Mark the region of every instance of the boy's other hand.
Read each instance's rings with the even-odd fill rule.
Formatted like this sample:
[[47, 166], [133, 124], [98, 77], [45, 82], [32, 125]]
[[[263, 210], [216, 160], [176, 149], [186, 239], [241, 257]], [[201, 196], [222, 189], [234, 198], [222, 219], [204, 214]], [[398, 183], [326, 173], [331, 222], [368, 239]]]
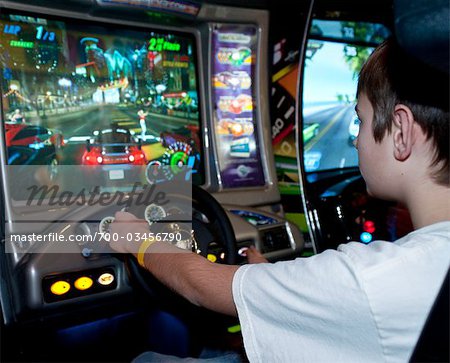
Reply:
[[115, 215], [115, 220], [110, 226], [110, 232], [111, 236], [109, 244], [111, 248], [120, 253], [131, 253], [135, 255], [137, 254], [139, 247], [145, 238], [143, 237], [150, 232], [148, 223], [144, 220], [139, 219], [132, 214], [127, 212], [117, 212]]
[[257, 250], [255, 246], [251, 245], [247, 250], [246, 253], [247, 259], [249, 264], [266, 263], [268, 263], [268, 260]]

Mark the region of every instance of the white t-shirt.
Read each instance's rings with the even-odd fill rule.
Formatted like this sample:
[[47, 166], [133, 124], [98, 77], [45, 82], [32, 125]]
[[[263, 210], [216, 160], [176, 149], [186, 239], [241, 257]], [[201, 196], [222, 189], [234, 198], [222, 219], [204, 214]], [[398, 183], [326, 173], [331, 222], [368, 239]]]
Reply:
[[315, 362], [403, 362], [408, 361], [433, 303], [438, 293], [450, 264], [450, 221], [431, 225], [415, 231], [395, 242], [375, 241], [368, 245], [356, 242], [340, 245], [338, 250], [329, 250], [308, 258], [299, 258], [293, 261], [270, 264], [246, 265], [238, 269], [233, 280], [233, 295], [241, 324], [246, 352], [251, 362]]

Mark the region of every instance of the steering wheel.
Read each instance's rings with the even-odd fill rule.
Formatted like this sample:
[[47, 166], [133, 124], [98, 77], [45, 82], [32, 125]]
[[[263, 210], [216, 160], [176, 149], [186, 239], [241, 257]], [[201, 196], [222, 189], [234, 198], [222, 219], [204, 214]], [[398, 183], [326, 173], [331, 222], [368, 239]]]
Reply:
[[[192, 222], [192, 235], [194, 242], [194, 248], [196, 252], [205, 257], [212, 253], [218, 261], [227, 264], [235, 264], [237, 255], [236, 240], [232, 225], [226, 212], [220, 204], [210, 193], [198, 186], [192, 184], [192, 199], [188, 202], [192, 204], [192, 215], [187, 222]], [[130, 273], [143, 289], [151, 295], [155, 295], [154, 287], [155, 285], [155, 279], [138, 264], [135, 258], [127, 255], [125, 262]], [[138, 206], [132, 203], [127, 211], [139, 218], [143, 218], [145, 206]], [[182, 202], [186, 207], [186, 197], [170, 193], [167, 199]], [[156, 228], [151, 228], [153, 232], [158, 232], [158, 223], [156, 223]], [[163, 225], [168, 223], [160, 223]]]
[[363, 227], [366, 220], [372, 223], [366, 228], [373, 228], [372, 234], [374, 239], [392, 240], [389, 235], [387, 217], [389, 209], [393, 206], [393, 202], [385, 201], [372, 197], [367, 192], [365, 182], [361, 176], [359, 174], [348, 176], [344, 179], [334, 184], [321, 193], [320, 199], [315, 206], [321, 222], [315, 233], [317, 237], [316, 242], [318, 251], [323, 251], [327, 249], [335, 249], [342, 243], [361, 240], [360, 234], [366, 230]]
[[[170, 200], [173, 205], [180, 205], [184, 208], [192, 208], [192, 214], [179, 211], [175, 214], [159, 219], [156, 224], [152, 224], [151, 229], [152, 232], [158, 232], [162, 229], [157, 227], [159, 224], [173, 226], [167, 228], [172, 228], [176, 231], [179, 222], [185, 222], [192, 223], [192, 235], [195, 251], [206, 258], [211, 249], [220, 250], [222, 255], [221, 262], [228, 264], [236, 264], [236, 241], [232, 225], [224, 209], [213, 196], [199, 186], [192, 185], [192, 199], [180, 193], [179, 195], [172, 191], [182, 188], [186, 188], [186, 183], [179, 184], [174, 183], [167, 188], [163, 186], [168, 192], [166, 199]], [[144, 218], [146, 205], [137, 205], [134, 200], [128, 208], [127, 211], [139, 218]], [[146, 200], [145, 194], [141, 199]], [[191, 231], [188, 232], [191, 238]]]

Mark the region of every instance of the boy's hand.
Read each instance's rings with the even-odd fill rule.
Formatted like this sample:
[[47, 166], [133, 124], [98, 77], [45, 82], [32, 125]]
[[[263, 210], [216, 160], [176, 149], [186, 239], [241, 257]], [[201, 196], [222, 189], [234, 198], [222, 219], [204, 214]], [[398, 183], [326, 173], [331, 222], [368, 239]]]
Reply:
[[268, 260], [257, 250], [255, 246], [251, 245], [247, 250], [246, 253], [247, 259], [249, 264], [266, 263], [268, 263]]
[[[133, 255], [137, 255], [140, 245], [144, 241], [137, 238], [130, 241], [126, 234], [131, 234], [134, 236], [143, 236], [150, 232], [148, 223], [144, 220], [139, 219], [132, 214], [127, 212], [117, 212], [115, 215], [115, 221], [110, 226], [111, 239], [110, 242], [110, 247], [120, 253], [132, 253]], [[249, 264], [266, 263], [269, 262], [254, 246], [250, 246], [246, 252], [247, 259]], [[113, 234], [115, 234], [120, 238], [112, 238]]]
[[[110, 232], [111, 236], [110, 243], [111, 248], [120, 253], [131, 253], [137, 255], [139, 247], [144, 240], [138, 237], [150, 233], [147, 221], [139, 219], [132, 214], [127, 212], [117, 212], [115, 215], [115, 220], [110, 226]], [[133, 236], [132, 240], [127, 238], [127, 234], [131, 234]], [[113, 238], [114, 233], [119, 238]]]

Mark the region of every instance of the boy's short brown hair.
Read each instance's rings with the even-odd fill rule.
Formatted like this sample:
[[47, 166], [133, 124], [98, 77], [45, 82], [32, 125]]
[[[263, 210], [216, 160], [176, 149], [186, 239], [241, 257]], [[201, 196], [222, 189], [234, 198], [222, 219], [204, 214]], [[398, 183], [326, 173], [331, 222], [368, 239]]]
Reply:
[[437, 168], [433, 172], [433, 177], [438, 184], [449, 185], [449, 75], [433, 69], [410, 56], [404, 51], [400, 47], [394, 39], [390, 38], [375, 49], [360, 72], [357, 91], [357, 96], [363, 93], [367, 96], [374, 110], [373, 131], [375, 141], [380, 142], [392, 129], [394, 108], [398, 104], [404, 104], [410, 108], [416, 121], [434, 145], [435, 152], [431, 166]]

